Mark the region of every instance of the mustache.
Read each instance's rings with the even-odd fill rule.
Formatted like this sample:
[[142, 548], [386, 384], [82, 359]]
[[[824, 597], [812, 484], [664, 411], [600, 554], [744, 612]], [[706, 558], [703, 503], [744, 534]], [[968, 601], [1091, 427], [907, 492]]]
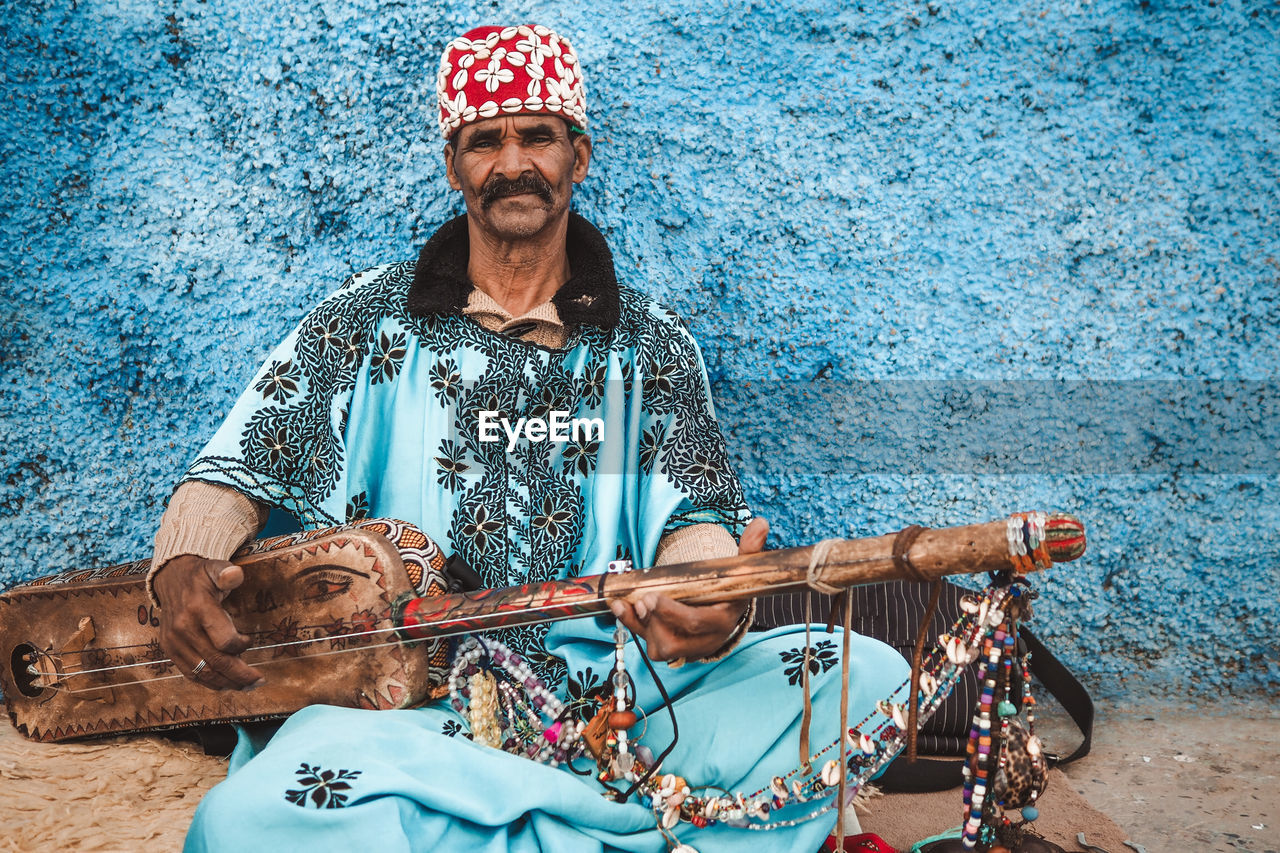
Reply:
[[552, 188], [546, 180], [537, 174], [529, 173], [521, 175], [515, 179], [510, 179], [500, 176], [494, 176], [483, 185], [480, 194], [481, 207], [486, 208], [499, 198], [528, 193], [536, 194], [544, 203], [550, 204], [552, 200]]

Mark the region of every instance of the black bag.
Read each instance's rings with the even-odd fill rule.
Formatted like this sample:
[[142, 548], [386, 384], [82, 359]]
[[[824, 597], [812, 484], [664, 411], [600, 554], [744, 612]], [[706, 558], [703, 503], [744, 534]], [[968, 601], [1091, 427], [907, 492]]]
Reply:
[[[895, 581], [852, 588], [852, 630], [883, 641], [911, 660], [933, 586], [927, 582]], [[1083, 734], [1083, 742], [1065, 758], [1047, 753], [1051, 766], [1074, 761], [1090, 751], [1094, 709], [1090, 695], [1075, 677], [1025, 626], [1019, 628], [1019, 640], [1031, 654], [1031, 673], [1055, 697]], [[917, 746], [919, 755], [964, 756], [974, 709], [980, 695], [976, 666], [967, 667], [953, 692], [919, 731]], [[875, 782], [886, 791], [917, 792], [946, 790], [962, 784], [961, 761], [942, 758], [920, 758], [909, 764], [903, 754], [891, 764]], [[781, 625], [804, 623], [804, 594], [786, 594], [758, 600], [753, 630], [764, 630]], [[960, 599], [968, 590], [945, 581], [926, 635], [929, 643], [953, 625], [961, 614]], [[825, 621], [833, 600], [831, 596], [810, 592], [814, 620]], [[1016, 706], [1021, 704], [1020, 677], [1010, 692]]]

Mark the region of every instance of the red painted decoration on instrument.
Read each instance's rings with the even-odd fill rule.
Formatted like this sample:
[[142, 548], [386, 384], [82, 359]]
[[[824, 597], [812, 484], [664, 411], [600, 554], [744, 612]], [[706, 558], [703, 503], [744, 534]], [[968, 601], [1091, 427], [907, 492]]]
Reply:
[[439, 635], [498, 629], [527, 623], [531, 620], [548, 621], [603, 612], [605, 608], [592, 584], [581, 580], [550, 582], [474, 592], [412, 599], [404, 607], [401, 626], [405, 635], [412, 639], [424, 639]]

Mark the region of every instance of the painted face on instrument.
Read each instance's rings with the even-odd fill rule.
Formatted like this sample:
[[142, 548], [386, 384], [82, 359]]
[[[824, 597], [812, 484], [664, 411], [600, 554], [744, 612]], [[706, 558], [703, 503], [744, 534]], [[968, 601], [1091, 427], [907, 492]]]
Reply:
[[463, 126], [443, 151], [450, 187], [462, 192], [470, 220], [498, 240], [517, 240], [531, 237], [562, 219], [569, 207], [573, 185], [586, 179], [592, 146], [589, 137], [569, 133], [569, 125], [563, 119], [545, 115], [519, 115], [487, 119]]
[[[362, 633], [373, 629], [378, 617], [366, 607], [356, 604], [363, 598], [367, 600], [367, 585], [376, 582], [369, 571], [335, 562], [327, 562], [288, 571], [279, 582], [257, 583], [265, 578], [251, 576], [254, 583], [246, 583], [239, 609], [260, 625], [268, 644], [292, 644], [307, 636], [331, 637], [340, 644], [359, 645], [370, 641], [371, 637]], [[296, 646], [285, 645], [277, 654], [291, 655], [312, 652], [304, 643]]]
[[291, 579], [291, 590], [305, 616], [305, 624], [315, 625], [318, 635], [327, 635], [335, 638], [334, 642], [346, 645], [362, 645], [370, 642], [375, 638], [367, 633], [374, 629], [379, 617], [366, 608], [357, 608], [355, 604], [362, 583], [368, 584], [371, 576], [369, 572], [356, 568], [334, 563], [307, 567], [295, 573]]

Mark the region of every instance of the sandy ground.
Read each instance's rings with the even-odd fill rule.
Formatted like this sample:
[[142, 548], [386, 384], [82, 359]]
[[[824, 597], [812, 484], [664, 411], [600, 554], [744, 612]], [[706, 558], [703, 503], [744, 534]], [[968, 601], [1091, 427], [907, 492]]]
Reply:
[[1280, 707], [1273, 700], [1225, 698], [1196, 705], [1166, 703], [1144, 707], [1100, 705], [1093, 753], [1064, 771], [1077, 792], [1123, 827], [1130, 838], [1151, 853], [1238, 853], [1277, 853], [1280, 849]]
[[198, 748], [155, 737], [114, 738], [84, 743], [45, 744], [26, 741], [8, 723], [6, 716], [0, 726], [0, 850], [45, 851], [162, 851], [179, 850], [193, 812], [205, 792], [225, 776], [225, 760], [207, 757]]
[[[1280, 849], [1280, 709], [1260, 700], [1207, 714], [1190, 705], [1129, 708], [1100, 705], [1093, 752], [1053, 781], [1059, 796], [1077, 794], [1116, 822], [1132, 846], [1111, 845], [1107, 853], [1184, 853], [1277, 853]], [[196, 747], [153, 737], [118, 738], [79, 744], [36, 744], [25, 740], [5, 722], [0, 728], [0, 850], [166, 851], [179, 849], [192, 813], [204, 793], [225, 775], [225, 760], [207, 757]], [[866, 829], [875, 829], [921, 807], [902, 796], [892, 796], [873, 803], [871, 815], [861, 816]], [[1069, 746], [1069, 729], [1048, 712], [1038, 726], [1052, 749]], [[1081, 823], [1089, 842], [1099, 843], [1103, 824]], [[1066, 798], [1060, 813], [1070, 813], [1074, 798]], [[1053, 801], [1046, 798], [1043, 809], [1047, 816]]]

